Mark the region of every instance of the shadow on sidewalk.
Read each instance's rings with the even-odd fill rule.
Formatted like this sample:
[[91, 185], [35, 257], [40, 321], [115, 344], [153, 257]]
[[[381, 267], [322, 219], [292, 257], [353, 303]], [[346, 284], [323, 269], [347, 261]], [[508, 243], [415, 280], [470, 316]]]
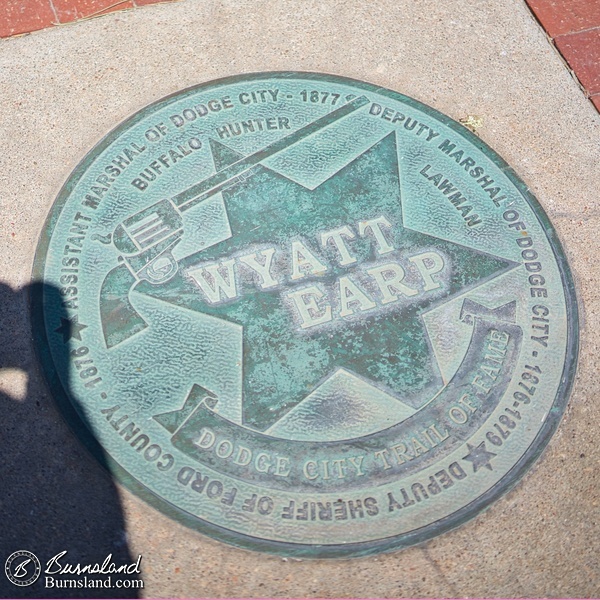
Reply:
[[[130, 589], [67, 588], [45, 587], [46, 562], [63, 551], [69, 552], [59, 562], [73, 564], [102, 563], [110, 553], [116, 566], [137, 562], [137, 555], [132, 557], [128, 548], [124, 519], [117, 490], [108, 472], [97, 463], [68, 428], [55, 402], [50, 396], [40, 373], [33, 348], [28, 301], [30, 297], [38, 300], [43, 296], [45, 305], [67, 317], [58, 289], [38, 282], [17, 291], [0, 282], [0, 381], [11, 381], [16, 375], [12, 369], [27, 376], [26, 392], [22, 398], [6, 392], [3, 387], [0, 392], [0, 565], [3, 571], [8, 556], [17, 550], [28, 550], [40, 558], [42, 573], [37, 582], [29, 586], [17, 586], [9, 581], [4, 572], [0, 573], [0, 597], [90, 597], [139, 597], [139, 575], [112, 575], [112, 579], [123, 579]], [[72, 340], [64, 343], [65, 356], [54, 362], [69, 366], [68, 352], [82, 343]], [[54, 575], [55, 580], [70, 579], [84, 580], [83, 576]], [[96, 441], [91, 439], [95, 454], [102, 460], [103, 454]], [[70, 338], [69, 331], [61, 332], [66, 339]], [[100, 575], [88, 575], [88, 579], [97, 579]], [[67, 417], [72, 424], [74, 414]]]

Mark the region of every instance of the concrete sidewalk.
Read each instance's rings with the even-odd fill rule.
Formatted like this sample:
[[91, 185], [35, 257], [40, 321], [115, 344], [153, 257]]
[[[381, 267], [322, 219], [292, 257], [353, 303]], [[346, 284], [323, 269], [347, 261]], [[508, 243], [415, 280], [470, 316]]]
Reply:
[[[36, 245], [47, 214], [59, 190], [78, 162], [113, 127], [151, 102], [191, 85], [239, 73], [280, 70], [324, 72], [363, 80], [414, 97], [457, 120], [476, 115], [483, 124], [476, 132], [516, 170], [546, 210], [564, 245], [578, 288], [582, 326], [579, 372], [569, 407], [558, 432], [535, 467], [514, 490], [469, 524], [422, 546], [366, 559], [329, 561], [289, 560], [228, 547], [175, 523], [123, 489], [118, 487], [131, 555], [142, 554], [145, 597], [474, 597], [600, 597], [600, 379], [597, 360], [600, 344], [600, 254], [598, 181], [600, 118], [522, 0], [441, 3], [430, 0], [362, 2], [342, 1], [187, 0], [181, 3], [160, 4], [0, 41], [0, 219], [0, 280], [16, 288], [29, 283]], [[101, 468], [84, 452], [59, 417], [35, 368], [22, 299], [2, 316], [4, 331], [17, 330], [1, 353], [20, 357], [20, 369], [0, 372], [0, 390], [15, 400], [2, 406], [2, 431], [32, 435], [21, 457], [33, 474], [14, 495], [37, 494], [34, 508], [44, 515], [44, 486], [61, 489], [64, 469], [92, 488], [106, 481]], [[29, 369], [28, 396], [35, 399], [29, 413], [36, 426], [27, 427], [28, 410], [15, 409], [26, 393], [22, 370]], [[82, 544], [90, 544], [88, 523], [71, 523]], [[14, 507], [0, 504], [0, 526], [14, 518]], [[51, 456], [44, 472], [35, 472], [38, 456]], [[0, 595], [15, 593], [3, 580]], [[65, 506], [73, 501], [65, 492]]]

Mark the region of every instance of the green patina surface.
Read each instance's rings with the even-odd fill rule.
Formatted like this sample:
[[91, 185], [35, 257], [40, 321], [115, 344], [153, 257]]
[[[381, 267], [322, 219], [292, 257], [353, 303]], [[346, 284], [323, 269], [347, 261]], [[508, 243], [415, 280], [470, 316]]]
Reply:
[[82, 434], [124, 482], [162, 509], [190, 525], [226, 541], [262, 550], [312, 556], [350, 556], [403, 547], [435, 535], [476, 514], [526, 470], [556, 427], [567, 400], [576, 360], [577, 311], [568, 267], [543, 211], [508, 166], [466, 129], [412, 99], [359, 82], [320, 75], [285, 73], [252, 75], [223, 80], [181, 92], [148, 107], [117, 128], [87, 155], [62, 190], [39, 242], [34, 275], [44, 283], [44, 295], [33, 302], [37, 343], [50, 386], [72, 422], [86, 423]]
[[440, 240], [403, 227], [396, 144], [390, 135], [315, 190], [309, 190], [267, 169], [262, 169], [246, 183], [222, 193], [232, 233], [230, 238], [184, 261], [184, 265], [198, 262], [216, 264], [246, 249], [274, 247], [289, 261], [290, 240], [304, 240], [306, 247], [319, 249], [318, 255], [328, 268], [324, 274], [309, 273], [298, 282], [291, 281], [289, 263], [280, 268], [284, 285], [304, 288], [310, 282], [317, 282], [332, 293], [340, 276], [353, 274], [356, 282], [367, 279], [364, 266], [378, 262], [377, 245], [370, 236], [353, 240], [351, 250], [356, 262], [341, 267], [338, 251], [330, 244], [323, 250], [318, 242], [319, 233], [385, 216], [392, 226], [385, 234], [389, 245], [396, 249], [379, 262], [388, 263], [392, 260], [410, 257], [432, 248], [442, 252], [447, 261], [448, 282], [430, 293], [418, 293], [411, 301], [382, 314], [329, 322], [330, 326], [302, 330], [294, 322], [278, 285], [274, 291], [257, 289], [251, 282], [242, 282], [239, 298], [211, 306], [201, 294], [195, 293], [195, 284], [183, 275], [156, 290], [148, 282], [140, 291], [191, 309], [243, 325], [244, 417], [249, 424], [262, 429], [271, 424], [302, 399], [336, 368], [343, 368], [382, 385], [398, 396], [418, 405], [424, 403], [423, 391], [440, 384], [440, 377], [430, 353], [420, 312], [432, 304], [502, 272], [513, 263], [444, 240]]

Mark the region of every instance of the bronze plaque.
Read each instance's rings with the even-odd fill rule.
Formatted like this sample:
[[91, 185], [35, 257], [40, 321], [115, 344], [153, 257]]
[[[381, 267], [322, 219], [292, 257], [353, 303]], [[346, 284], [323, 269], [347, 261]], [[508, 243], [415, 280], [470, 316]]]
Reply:
[[481, 511], [519, 478], [541, 451], [564, 412], [577, 358], [577, 310], [571, 277], [557, 238], [544, 212], [509, 166], [468, 130], [423, 104], [394, 92], [344, 78], [302, 73], [266, 73], [223, 79], [177, 93], [140, 111], [104, 138], [77, 167], [53, 207], [38, 248], [34, 275], [46, 283], [45, 297], [34, 302], [36, 340], [51, 387], [72, 421], [83, 421], [108, 456], [115, 474], [127, 485], [173, 517], [223, 541], [250, 548], [298, 556], [354, 556], [405, 547], [452, 528]]

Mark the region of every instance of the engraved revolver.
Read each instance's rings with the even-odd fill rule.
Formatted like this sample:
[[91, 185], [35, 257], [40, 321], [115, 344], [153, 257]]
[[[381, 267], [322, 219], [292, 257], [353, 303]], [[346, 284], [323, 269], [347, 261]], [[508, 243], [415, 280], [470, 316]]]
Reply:
[[182, 213], [219, 192], [248, 177], [263, 161], [364, 106], [370, 102], [364, 95], [351, 100], [339, 108], [270, 144], [264, 148], [233, 163], [171, 198], [162, 200], [130, 216], [117, 226], [111, 239], [120, 254], [119, 259], [120, 264], [107, 274], [101, 288], [100, 297], [101, 320], [106, 344], [109, 348], [118, 344], [145, 328], [147, 324], [130, 303], [129, 293], [142, 279], [154, 285], [166, 284], [177, 272], [179, 265], [172, 252], [183, 236], [183, 224]]

